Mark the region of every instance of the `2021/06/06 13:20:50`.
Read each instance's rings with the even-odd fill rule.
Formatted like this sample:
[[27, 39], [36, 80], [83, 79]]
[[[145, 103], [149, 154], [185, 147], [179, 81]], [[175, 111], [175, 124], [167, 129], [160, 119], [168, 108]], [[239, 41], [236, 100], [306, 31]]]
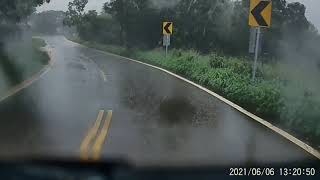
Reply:
[[232, 176], [273, 176], [277, 175], [284, 176], [314, 176], [318, 175], [316, 169], [317, 168], [230, 168], [229, 171], [229, 175]]

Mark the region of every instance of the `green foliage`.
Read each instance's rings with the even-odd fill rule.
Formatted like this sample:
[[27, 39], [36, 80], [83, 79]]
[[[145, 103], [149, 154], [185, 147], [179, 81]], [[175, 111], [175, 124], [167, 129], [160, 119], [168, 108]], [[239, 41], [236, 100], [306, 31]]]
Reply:
[[38, 49], [42, 47], [45, 47], [46, 46], [46, 42], [42, 39], [37, 38], [33, 38], [32, 41], [32, 45], [34, 49]]
[[[208, 0], [198, 1], [190, 0], [176, 1], [169, 7], [155, 5], [154, 1], [148, 0], [112, 0], [105, 3], [103, 7], [103, 15], [91, 16], [95, 18], [88, 18], [90, 13], [83, 12], [83, 9], [88, 0], [75, 0], [69, 4], [69, 9], [67, 12], [66, 24], [77, 26], [81, 38], [92, 41], [96, 41], [100, 38], [105, 39], [110, 36], [119, 41], [116, 43], [129, 48], [139, 47], [140, 48], [154, 48], [160, 45], [161, 41], [161, 25], [163, 21], [174, 21], [174, 34], [172, 38], [172, 48], [195, 49], [198, 51], [207, 53], [220, 51], [230, 55], [246, 55], [248, 50], [249, 30], [248, 22], [249, 0], [238, 1], [226, 0]], [[273, 8], [273, 22], [271, 28], [263, 31], [263, 51], [269, 56], [273, 56], [280, 57], [282, 52], [278, 50], [284, 45], [289, 45], [296, 49], [310, 53], [314, 53], [318, 51], [311, 50], [305, 44], [304, 38], [308, 33], [312, 40], [319, 36], [313, 32], [312, 25], [305, 17], [305, 6], [300, 3], [289, 3], [285, 0], [274, 1]], [[104, 19], [98, 18], [106, 14], [110, 15], [114, 23], [108, 23], [108, 28], [103, 28], [103, 23], [112, 22], [108, 19]], [[115, 29], [115, 31], [109, 31], [109, 33], [96, 33], [94, 26], [105, 31], [109, 29]], [[86, 35], [91, 32], [90, 36]], [[84, 22], [85, 26], [81, 26]]]
[[[22, 71], [26, 69], [26, 72], [32, 71], [34, 69], [38, 70], [37, 68], [38, 66], [31, 68], [30, 67], [32, 63], [28, 64], [19, 68], [14, 64], [15, 59], [9, 56], [4, 49], [4, 43], [7, 37], [8, 38], [13, 34], [18, 34], [20, 28], [17, 24], [28, 16], [35, 11], [35, 7], [41, 5], [45, 2], [49, 2], [49, 0], [27, 0], [29, 1], [21, 0], [1, 0], [0, 3], [0, 70], [2, 70], [3, 74], [7, 76], [10, 82], [14, 85], [22, 81], [23, 79], [23, 75]], [[34, 56], [36, 56], [41, 53], [37, 51]]]
[[84, 9], [86, 5], [88, 2], [88, 0], [74, 0], [71, 2], [69, 2], [68, 7], [68, 11], [66, 12], [66, 16], [64, 22], [65, 25], [72, 26], [78, 26], [82, 24], [83, 23]]
[[125, 48], [120, 46], [112, 45], [102, 44], [94, 42], [90, 42], [79, 39], [73, 38], [75, 39], [71, 39], [71, 40], [82, 44], [88, 47], [94, 48], [100, 50], [109, 52], [120, 55], [125, 55], [128, 50]]
[[284, 123], [286, 127], [292, 129], [296, 132], [303, 135], [307, 134], [311, 139], [319, 139], [320, 137], [320, 124], [319, 120], [320, 114], [320, 102], [316, 100], [315, 99], [315, 98], [311, 96], [312, 97], [305, 97], [300, 101], [296, 101], [292, 102], [286, 106], [282, 109], [282, 116], [281, 121], [283, 125]]
[[40, 47], [41, 48], [46, 46], [46, 42], [42, 39], [37, 38], [33, 38], [32, 41], [32, 52], [33, 50], [32, 54], [33, 60], [36, 61], [40, 62], [41, 65], [44, 65], [48, 63], [49, 57], [47, 53], [42, 51], [40, 51]]
[[41, 5], [45, 2], [49, 2], [51, 0], [1, 0], [0, 3], [0, 52], [3, 40], [7, 37], [12, 33], [16, 32], [18, 29], [16, 23], [20, 22], [22, 19], [26, 19], [29, 15], [35, 11], [35, 7]]
[[188, 78], [220, 94], [246, 108], [251, 111], [255, 112], [260, 115], [268, 117], [278, 117], [280, 109], [283, 105], [281, 100], [279, 87], [275, 81], [265, 81], [252, 84], [250, 77], [251, 69], [250, 70], [251, 65], [243, 59], [233, 58], [235, 57], [229, 58], [213, 54], [206, 56], [200, 55], [194, 51], [178, 51], [176, 50], [169, 54], [167, 60], [162, 53], [156, 51], [146, 52], [140, 52], [135, 56], [139, 59], [163, 67]]
[[160, 38], [160, 16], [159, 11], [151, 7], [151, 0], [112, 0], [104, 4], [104, 12], [111, 15], [118, 23], [120, 27], [118, 35], [120, 40], [121, 45], [129, 47], [137, 46], [144, 47], [153, 47], [157, 45]]
[[18, 22], [22, 19], [29, 15], [35, 11], [35, 7], [41, 5], [45, 2], [50, 2], [50, 0], [26, 0], [28, 1], [20, 0], [1, 0], [0, 3], [0, 21], [3, 23], [2, 21], [7, 21]]
[[221, 56], [218, 55], [213, 53], [213, 54], [210, 55], [210, 67], [213, 68], [229, 68], [235, 73], [239, 74], [243, 76], [250, 76], [252, 70], [252, 66], [251, 63], [248, 62], [247, 59], [242, 58], [238, 58]]
[[78, 31], [81, 38], [85, 40], [89, 40], [94, 41], [99, 43], [114, 44], [118, 44], [120, 43], [119, 39], [117, 35], [119, 31], [120, 27], [116, 24], [118, 23], [113, 19], [108, 16], [98, 16], [96, 11], [89, 11], [89, 12], [85, 14], [83, 19], [85, 20], [84, 23], [79, 26], [80, 30]]
[[47, 53], [38, 49], [46, 45], [44, 41], [40, 39], [32, 39], [32, 45], [28, 43], [21, 43], [17, 42], [14, 46], [17, 50], [15, 51], [20, 53], [11, 56], [4, 52], [0, 51], [0, 72], [4, 77], [0, 79], [0, 95], [3, 95], [3, 93], [7, 93], [8, 90], [25, 80], [29, 78], [36, 73], [38, 73], [43, 67], [43, 66], [48, 64], [49, 57]]

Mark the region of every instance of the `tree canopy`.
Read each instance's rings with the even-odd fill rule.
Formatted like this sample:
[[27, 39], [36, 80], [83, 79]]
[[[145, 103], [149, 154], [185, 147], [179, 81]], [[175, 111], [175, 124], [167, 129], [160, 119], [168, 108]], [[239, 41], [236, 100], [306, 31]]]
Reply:
[[[174, 21], [174, 32], [172, 46], [176, 48], [190, 48], [198, 50], [202, 52], [219, 51], [229, 54], [247, 54], [250, 28], [248, 25], [249, 0], [234, 1], [228, 0], [188, 0], [172, 1], [171, 6], [164, 6], [152, 0], [111, 0], [105, 3], [103, 7], [103, 14], [99, 15], [93, 12], [84, 13], [84, 7], [88, 1], [86, 0], [75, 0], [69, 4], [68, 16], [66, 20], [67, 24], [77, 25], [79, 33], [86, 36], [87, 40], [91, 38], [96, 39], [107, 39], [106, 35], [111, 35], [113, 40], [118, 39], [116, 43], [130, 47], [135, 46], [149, 48], [153, 48], [159, 46], [162, 38], [161, 31], [162, 21]], [[271, 56], [278, 56], [280, 52], [278, 50], [284, 45], [289, 44], [299, 50], [302, 50], [304, 45], [300, 41], [306, 37], [318, 37], [317, 31], [305, 16], [306, 8], [303, 4], [297, 2], [288, 4], [286, 0], [273, 0], [273, 11], [272, 28], [263, 30], [263, 48], [265, 52]], [[100, 34], [92, 27], [101, 28], [109, 32]], [[82, 29], [93, 30], [91, 35], [89, 30], [85, 33], [81, 33]], [[104, 23], [107, 27], [102, 27]]]
[[17, 22], [29, 15], [35, 11], [35, 7], [39, 6], [46, 2], [48, 3], [51, 1], [49, 0], [1, 0], [0, 3], [0, 22], [1, 20], [3, 24], [4, 21], [12, 21]]
[[28, 19], [26, 18], [34, 12], [35, 12], [37, 6], [39, 6], [46, 2], [49, 4], [50, 0], [1, 0], [0, 3], [0, 45], [1, 47], [1, 42], [3, 38], [4, 37], [9, 36], [7, 35], [17, 29], [16, 23], [20, 23], [22, 19]]

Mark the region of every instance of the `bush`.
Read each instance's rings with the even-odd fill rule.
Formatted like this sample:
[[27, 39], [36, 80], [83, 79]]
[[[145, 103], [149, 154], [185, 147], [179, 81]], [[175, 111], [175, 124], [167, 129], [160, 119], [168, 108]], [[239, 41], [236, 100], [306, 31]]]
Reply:
[[233, 72], [241, 74], [241, 75], [250, 76], [252, 69], [252, 67], [248, 61], [244, 59], [231, 57], [228, 58], [228, 57], [219, 56], [215, 54], [211, 54], [210, 57], [210, 67], [213, 68], [230, 68]]
[[46, 46], [46, 42], [42, 39], [36, 38], [32, 38], [32, 46], [36, 49], [41, 47], [45, 47]]
[[10, 49], [12, 52], [5, 51], [2, 49], [0, 49], [0, 71], [8, 79], [0, 80], [0, 96], [6, 93], [13, 87], [27, 79], [31, 76], [37, 73], [48, 63], [49, 57], [47, 53], [39, 50], [39, 48], [43, 47], [47, 44], [42, 39], [32, 38], [32, 44], [26, 41], [22, 42], [20, 39], [16, 41], [12, 41], [10, 45]]
[[217, 54], [211, 54], [210, 57], [210, 67], [213, 68], [222, 68], [226, 67], [225, 60], [222, 56], [218, 56]]
[[215, 70], [211, 70], [206, 80], [210, 89], [219, 93], [223, 95], [227, 98], [242, 106], [251, 111], [263, 116], [274, 117], [279, 115], [279, 108], [281, 107], [280, 92], [274, 84], [270, 82], [266, 83], [262, 83], [252, 84], [250, 78], [244, 76], [240, 76], [234, 72], [230, 69], [220, 69]]
[[286, 101], [286, 105], [282, 110], [282, 124], [284, 124], [287, 128], [294, 129], [294, 131], [299, 133], [300, 134], [307, 134], [313, 136], [313, 138], [318, 139], [320, 138], [320, 120], [319, 122], [320, 114], [320, 103], [315, 100], [314, 97], [306, 97], [297, 103], [287, 102]]

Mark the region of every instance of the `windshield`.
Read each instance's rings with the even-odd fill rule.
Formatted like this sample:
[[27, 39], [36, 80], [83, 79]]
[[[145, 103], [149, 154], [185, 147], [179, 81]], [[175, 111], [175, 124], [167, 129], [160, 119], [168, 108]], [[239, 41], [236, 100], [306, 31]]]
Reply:
[[98, 161], [110, 158], [122, 158], [139, 165], [181, 166], [188, 165], [238, 165], [318, 161], [320, 157], [320, 45], [318, 1], [294, 0], [275, 0], [269, 1], [251, 0], [56, 0], [0, 0], [0, 159], [14, 159], [43, 157], [74, 158], [86, 161]]

